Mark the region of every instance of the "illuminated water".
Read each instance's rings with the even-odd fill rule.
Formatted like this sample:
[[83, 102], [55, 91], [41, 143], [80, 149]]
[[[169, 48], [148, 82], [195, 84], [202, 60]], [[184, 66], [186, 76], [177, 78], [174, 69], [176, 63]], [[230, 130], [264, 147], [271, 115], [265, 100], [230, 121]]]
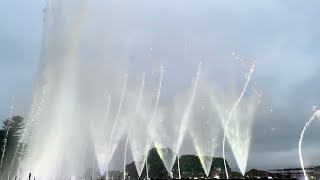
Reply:
[[[44, 8], [44, 28], [41, 58], [42, 62], [32, 105], [27, 122], [18, 146], [26, 147], [28, 151], [23, 159], [18, 159], [19, 168], [18, 172], [11, 171], [12, 167], [18, 156], [13, 158], [9, 174], [9, 179], [15, 176], [26, 177], [31, 171], [37, 179], [48, 179], [53, 178], [60, 179], [64, 177], [73, 178], [83, 176], [90, 169], [90, 176], [95, 176], [95, 166], [99, 170], [100, 174], [108, 177], [108, 173], [111, 169], [114, 156], [122, 139], [126, 138], [123, 170], [128, 162], [127, 155], [130, 146], [137, 172], [140, 177], [145, 166], [152, 162], [146, 162], [150, 148], [155, 147], [168, 172], [172, 171], [174, 163], [178, 158], [179, 178], [181, 178], [179, 155], [183, 155], [183, 146], [186, 136], [190, 136], [205, 173], [208, 177], [212, 163], [212, 158], [217, 156], [216, 151], [220, 146], [221, 136], [224, 129], [224, 140], [228, 140], [241, 172], [244, 173], [248, 159], [252, 124], [259, 97], [259, 92], [247, 90], [255, 65], [250, 66], [245, 85], [239, 97], [227, 91], [215, 91], [219, 88], [219, 83], [211, 79], [210, 59], [201, 59], [200, 63], [196, 55], [188, 55], [185, 48], [182, 56], [177, 57], [177, 61], [182, 58], [178, 68], [174, 69], [173, 64], [164, 54], [157, 52], [160, 48], [156, 44], [143, 42], [144, 38], [140, 37], [133, 32], [123, 35], [115, 29], [91, 28], [93, 24], [100, 28], [101, 22], [100, 15], [91, 8], [101, 4], [87, 0], [75, 1], [48, 1], [48, 8]], [[225, 71], [234, 76], [235, 82], [239, 75], [246, 74], [232, 71]], [[184, 79], [180, 88], [177, 78], [181, 73]], [[231, 97], [225, 101], [217, 101], [223, 96]], [[233, 82], [226, 82], [228, 88], [233, 89]], [[148, 48], [136, 48], [145, 43]], [[225, 150], [225, 141], [223, 141], [223, 153]], [[148, 55], [152, 50], [152, 56]]]

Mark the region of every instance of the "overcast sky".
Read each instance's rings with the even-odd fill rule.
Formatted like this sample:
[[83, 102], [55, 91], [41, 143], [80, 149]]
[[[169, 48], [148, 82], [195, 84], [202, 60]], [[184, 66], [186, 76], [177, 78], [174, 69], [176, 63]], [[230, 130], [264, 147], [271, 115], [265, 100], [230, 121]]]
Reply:
[[[319, 16], [320, 2], [315, 0], [307, 1], [251, 1], [172, 1], [150, 2], [146, 1], [130, 2], [109, 2], [110, 7], [104, 15], [108, 25], [113, 25], [108, 31], [118, 31], [117, 35], [130, 34], [136, 39], [141, 38], [141, 44], [145, 43], [146, 48], [151, 43], [154, 49], [165, 46], [161, 52], [168, 53], [157, 56], [166, 58], [162, 63], [178, 71], [172, 74], [178, 83], [173, 85], [177, 89], [184, 87], [194, 73], [197, 63], [190, 61], [186, 66], [182, 60], [176, 60], [169, 54], [178, 46], [183, 46], [186, 38], [193, 49], [193, 55], [220, 59], [227, 58], [235, 50], [242, 55], [256, 58], [256, 70], [253, 78], [256, 88], [263, 92], [262, 102], [253, 126], [253, 141], [249, 156], [248, 169], [255, 167], [265, 169], [292, 167], [299, 167], [297, 146], [300, 133], [305, 123], [311, 116], [313, 106], [320, 105], [320, 29]], [[40, 1], [11, 0], [0, 2], [0, 118], [4, 119], [7, 115], [11, 97], [16, 96], [16, 114], [26, 115], [28, 112], [33, 88], [37, 79], [38, 70], [40, 59], [42, 24], [42, 10], [44, 3]], [[306, 134], [304, 146], [305, 161], [307, 165], [320, 165], [320, 121], [315, 121]], [[135, 50], [140, 51], [139, 47], [132, 47], [131, 52], [135, 56]], [[209, 64], [214, 64], [214, 60], [207, 60]], [[235, 168], [234, 161], [230, 158], [233, 167]], [[179, 72], [181, 65], [185, 68]], [[100, 9], [93, 4], [92, 8]], [[188, 73], [190, 77], [183, 77]], [[126, 37], [116, 39], [128, 39]]]

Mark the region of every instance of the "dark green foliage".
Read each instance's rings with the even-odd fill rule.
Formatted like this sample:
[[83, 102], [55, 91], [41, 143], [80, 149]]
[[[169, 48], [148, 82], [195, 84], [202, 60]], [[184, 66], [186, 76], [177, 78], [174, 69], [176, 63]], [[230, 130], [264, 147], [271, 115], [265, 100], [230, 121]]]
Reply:
[[150, 177], [159, 178], [163, 178], [167, 176], [167, 172], [163, 163], [158, 153], [156, 148], [154, 148], [150, 150], [148, 156], [148, 163], [149, 175]]
[[197, 175], [204, 172], [200, 161], [199, 157], [194, 155], [184, 155], [180, 157], [180, 167], [182, 176], [187, 177], [188, 177], [192, 176]]

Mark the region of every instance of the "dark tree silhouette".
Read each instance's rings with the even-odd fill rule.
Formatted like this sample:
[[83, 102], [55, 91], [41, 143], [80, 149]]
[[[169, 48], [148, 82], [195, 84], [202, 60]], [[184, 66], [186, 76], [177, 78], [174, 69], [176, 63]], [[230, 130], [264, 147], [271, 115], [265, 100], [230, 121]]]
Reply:
[[[17, 149], [17, 147], [20, 137], [21, 132], [24, 126], [24, 121], [23, 117], [19, 116], [13, 116], [11, 120], [11, 118], [7, 118], [7, 119], [3, 121], [2, 129], [0, 131], [0, 144], [1, 150], [0, 148], [1, 157], [4, 151], [3, 165], [1, 169], [0, 170], [0, 177], [2, 176], [6, 176], [9, 172], [14, 155]], [[17, 167], [18, 158], [21, 158], [21, 153], [22, 155], [21, 149], [18, 149], [18, 152], [16, 156], [17, 159], [13, 165], [12, 174], [15, 174]], [[8, 131], [8, 135], [6, 139], [6, 136], [6, 135]], [[4, 147], [5, 144], [5, 149]]]

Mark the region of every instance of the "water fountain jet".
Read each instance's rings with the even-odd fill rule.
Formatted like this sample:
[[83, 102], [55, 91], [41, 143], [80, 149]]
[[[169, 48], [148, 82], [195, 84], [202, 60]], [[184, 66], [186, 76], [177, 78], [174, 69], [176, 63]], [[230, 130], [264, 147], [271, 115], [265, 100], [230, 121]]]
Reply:
[[298, 148], [299, 150], [299, 158], [300, 162], [303, 172], [305, 179], [306, 180], [308, 180], [308, 177], [306, 173], [303, 159], [302, 154], [302, 144], [304, 136], [306, 130], [312, 122], [314, 119], [318, 118], [320, 121], [320, 110], [317, 110], [314, 108], [315, 111], [313, 115], [312, 116], [305, 125], [302, 131], [300, 136]]
[[[255, 68], [255, 64], [253, 64], [250, 69], [249, 72], [248, 76], [247, 76], [245, 84], [243, 89], [239, 97], [234, 104], [230, 112], [229, 113], [224, 126], [223, 146], [223, 153], [224, 165], [227, 179], [229, 179], [229, 176], [227, 168], [226, 158], [225, 153], [225, 149], [226, 139], [229, 122], [232, 117], [234, 112], [241, 101], [247, 89], [248, 85], [251, 80], [251, 77], [253, 73]], [[241, 169], [241, 173], [243, 174], [245, 173], [245, 169]]]

